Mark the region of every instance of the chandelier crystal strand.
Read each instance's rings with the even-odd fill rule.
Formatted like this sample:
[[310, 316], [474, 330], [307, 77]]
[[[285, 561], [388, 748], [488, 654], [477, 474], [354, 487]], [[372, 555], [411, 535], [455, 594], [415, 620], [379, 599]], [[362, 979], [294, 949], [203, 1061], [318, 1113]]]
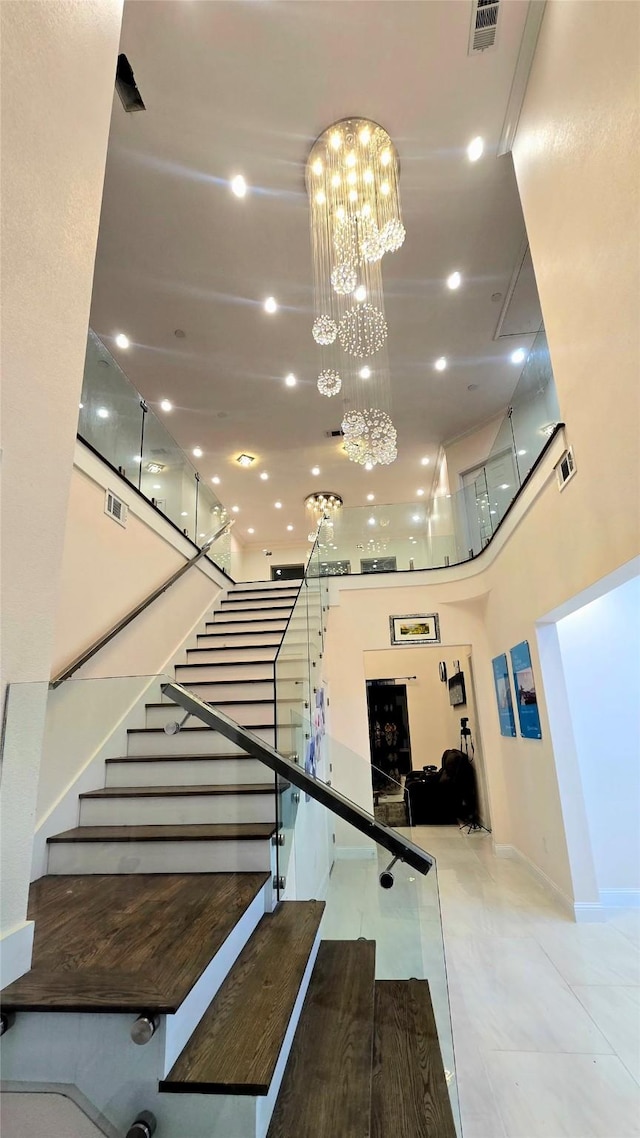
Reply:
[[396, 456], [396, 433], [391, 420], [391, 390], [387, 343], [388, 334], [382, 282], [383, 257], [400, 249], [405, 237], [399, 197], [399, 163], [396, 149], [385, 129], [365, 119], [346, 119], [325, 130], [313, 146], [306, 166], [306, 182], [310, 205], [315, 307], [312, 335], [319, 347], [318, 390], [327, 396], [343, 393], [345, 451], [350, 459], [364, 465], [392, 462]]

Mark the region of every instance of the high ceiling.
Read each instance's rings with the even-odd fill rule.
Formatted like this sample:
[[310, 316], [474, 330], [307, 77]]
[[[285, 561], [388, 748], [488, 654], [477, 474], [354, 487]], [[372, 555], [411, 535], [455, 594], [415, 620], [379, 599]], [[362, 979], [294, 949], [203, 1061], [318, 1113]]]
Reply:
[[[439, 445], [505, 408], [521, 371], [509, 359], [515, 346], [530, 346], [532, 336], [494, 338], [502, 303], [491, 295], [506, 294], [525, 233], [510, 156], [496, 157], [527, 12], [527, 3], [503, 0], [496, 49], [472, 56], [467, 53], [472, 5], [466, 0], [251, 2], [158, 1], [126, 3], [121, 44], [132, 66], [147, 110], [128, 115], [115, 95], [90, 323], [187, 453], [199, 445], [205, 454], [195, 461], [203, 479], [220, 478], [216, 491], [226, 506], [239, 505], [236, 530], [241, 541], [262, 546], [307, 539], [302, 499], [315, 488], [339, 491], [347, 505], [360, 505], [372, 491], [380, 503], [412, 500], [420, 486], [428, 493]], [[313, 320], [308, 206], [304, 186], [304, 164], [312, 142], [330, 123], [350, 115], [366, 115], [389, 130], [401, 157], [400, 187], [407, 238], [401, 250], [383, 261], [398, 460], [368, 473], [346, 459], [339, 440], [325, 435], [341, 425], [341, 405], [317, 393], [318, 352], [309, 331]], [[241, 172], [251, 189], [242, 201], [230, 193], [229, 180]], [[465, 147], [478, 134], [485, 140], [485, 156], [471, 164]], [[450, 292], [445, 279], [455, 269], [463, 274], [462, 288]], [[247, 470], [234, 460], [243, 450], [260, 460]], [[117, 333], [126, 332], [132, 345], [124, 352], [113, 343]], [[263, 311], [267, 295], [280, 303], [275, 316]], [[435, 372], [432, 361], [444, 354], [448, 370]], [[166, 416], [158, 407], [164, 397], [175, 406]], [[293, 371], [299, 383], [287, 388], [283, 378]]]

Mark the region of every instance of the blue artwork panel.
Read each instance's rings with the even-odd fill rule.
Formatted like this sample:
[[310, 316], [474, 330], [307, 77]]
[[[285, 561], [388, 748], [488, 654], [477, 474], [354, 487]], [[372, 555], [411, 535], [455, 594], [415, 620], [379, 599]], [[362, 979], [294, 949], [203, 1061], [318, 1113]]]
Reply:
[[541, 739], [541, 730], [534, 675], [532, 670], [530, 650], [528, 642], [524, 641], [510, 650], [520, 728], [521, 737], [533, 739]]
[[511, 686], [509, 677], [506, 653], [493, 659], [492, 663], [501, 734], [508, 737], [516, 737], [515, 717], [513, 705]]

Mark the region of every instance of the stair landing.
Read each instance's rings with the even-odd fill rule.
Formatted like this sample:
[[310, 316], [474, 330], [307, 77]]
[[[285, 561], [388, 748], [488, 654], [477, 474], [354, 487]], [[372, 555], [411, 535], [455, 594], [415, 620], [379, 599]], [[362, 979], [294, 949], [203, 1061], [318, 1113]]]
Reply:
[[46, 876], [31, 884], [28, 918], [36, 921], [32, 969], [1, 992], [3, 1010], [137, 1012], [143, 1009], [161, 1014], [174, 1014], [251, 903], [269, 879], [269, 873], [248, 873]]

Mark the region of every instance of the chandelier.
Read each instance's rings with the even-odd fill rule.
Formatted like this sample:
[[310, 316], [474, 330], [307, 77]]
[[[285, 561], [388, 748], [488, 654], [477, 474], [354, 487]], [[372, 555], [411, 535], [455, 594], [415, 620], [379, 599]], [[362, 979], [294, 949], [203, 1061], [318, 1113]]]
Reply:
[[343, 505], [343, 498], [335, 492], [319, 491], [309, 494], [305, 499], [305, 506], [309, 514], [313, 527], [308, 536], [309, 540], [314, 542], [321, 524], [327, 533], [332, 533], [334, 518]]
[[391, 419], [391, 394], [387, 344], [388, 334], [382, 283], [382, 259], [400, 248], [405, 238], [399, 198], [399, 164], [397, 152], [386, 130], [367, 119], [344, 119], [325, 130], [312, 147], [306, 166], [306, 183], [310, 206], [315, 308], [312, 335], [321, 352], [317, 383], [320, 394], [330, 398], [341, 392], [344, 410], [342, 426], [348, 458], [366, 467], [393, 462], [397, 455], [396, 432]]

